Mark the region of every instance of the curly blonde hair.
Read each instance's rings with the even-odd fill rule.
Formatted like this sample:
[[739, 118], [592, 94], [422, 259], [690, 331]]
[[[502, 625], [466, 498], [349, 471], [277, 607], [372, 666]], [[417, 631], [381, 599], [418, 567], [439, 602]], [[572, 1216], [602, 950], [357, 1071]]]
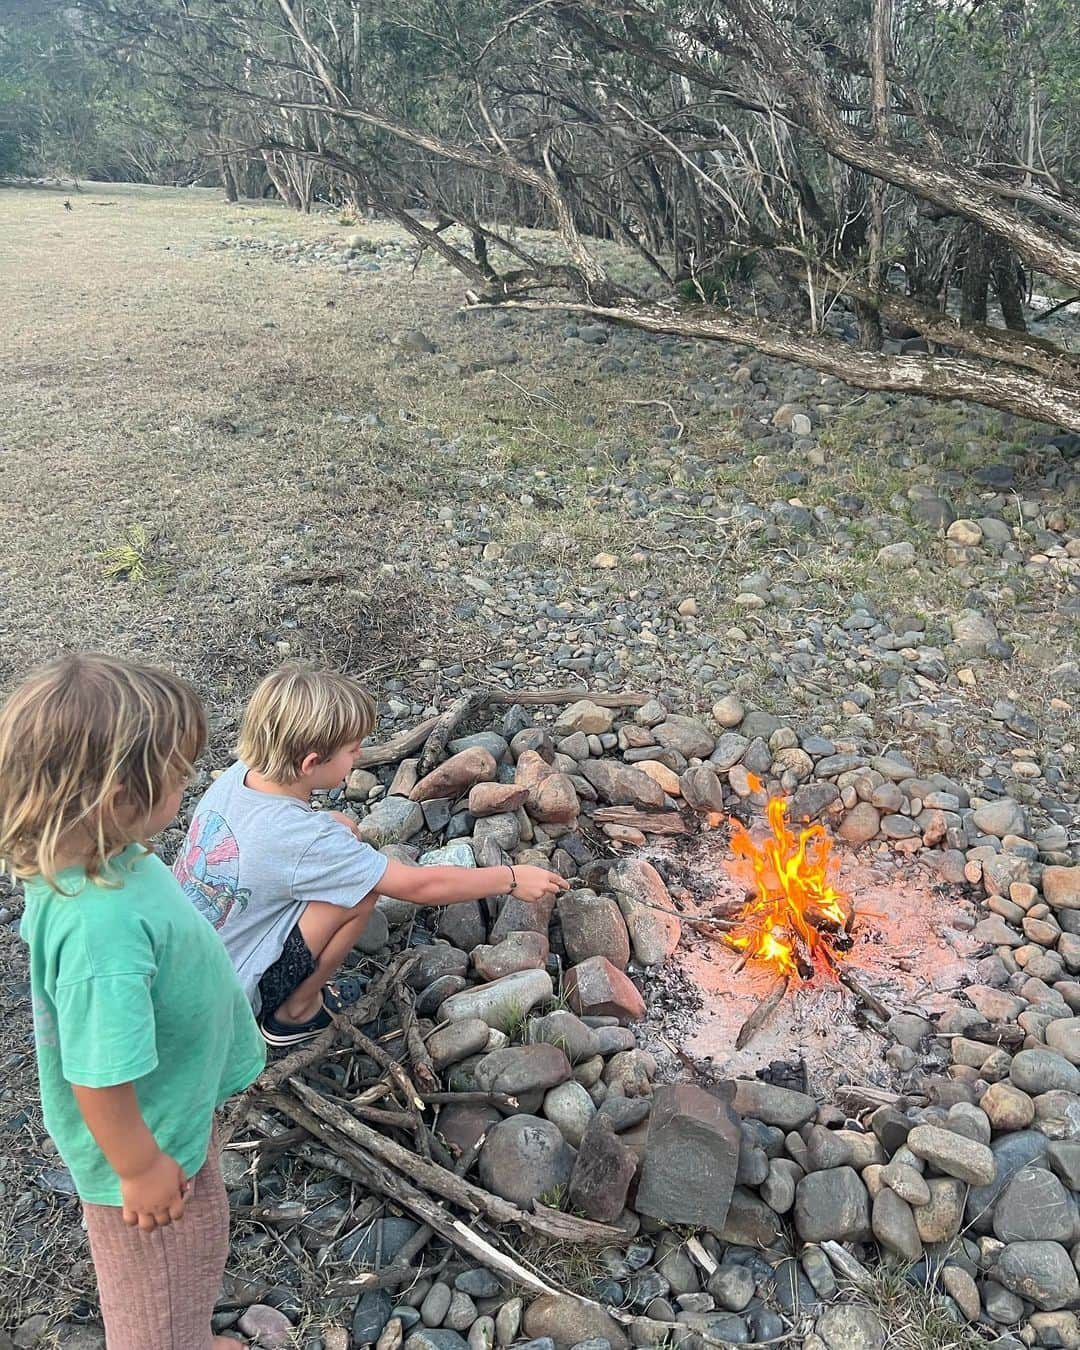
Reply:
[[142, 819], [189, 774], [206, 741], [206, 713], [193, 687], [167, 671], [101, 654], [85, 653], [65, 656], [38, 670], [17, 687], [0, 710], [0, 857], [6, 870], [18, 877], [41, 876], [55, 888], [58, 854], [82, 833], [88, 841], [86, 872], [99, 881], [107, 862], [132, 842], [131, 834], [120, 827], [115, 816], [116, 795], [121, 792], [127, 818]]
[[248, 767], [285, 786], [297, 780], [303, 759], [312, 752], [324, 761], [349, 744], [362, 741], [375, 727], [375, 706], [370, 696], [353, 677], [292, 662], [262, 679], [245, 710], [236, 755]]

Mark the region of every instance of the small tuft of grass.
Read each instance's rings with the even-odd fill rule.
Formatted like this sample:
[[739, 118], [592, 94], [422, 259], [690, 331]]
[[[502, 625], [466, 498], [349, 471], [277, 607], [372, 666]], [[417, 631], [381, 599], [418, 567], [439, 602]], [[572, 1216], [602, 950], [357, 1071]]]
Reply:
[[136, 523], [126, 527], [120, 540], [104, 549], [97, 555], [105, 576], [111, 580], [122, 580], [137, 584], [147, 581], [155, 572], [152, 560], [154, 538], [143, 524]]
[[846, 1284], [844, 1292], [850, 1302], [870, 1308], [876, 1313], [887, 1330], [889, 1350], [985, 1350], [986, 1342], [972, 1327], [958, 1320], [944, 1294], [928, 1281], [914, 1278], [910, 1265], [883, 1263], [868, 1270], [869, 1282], [862, 1287]]

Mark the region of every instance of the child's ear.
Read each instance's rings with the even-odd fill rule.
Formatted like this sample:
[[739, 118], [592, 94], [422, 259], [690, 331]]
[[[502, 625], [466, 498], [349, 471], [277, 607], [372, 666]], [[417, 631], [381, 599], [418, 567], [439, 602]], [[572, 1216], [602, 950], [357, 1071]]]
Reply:
[[317, 769], [323, 762], [322, 758], [315, 752], [309, 752], [301, 761], [299, 767], [300, 776], [305, 777], [309, 775]]

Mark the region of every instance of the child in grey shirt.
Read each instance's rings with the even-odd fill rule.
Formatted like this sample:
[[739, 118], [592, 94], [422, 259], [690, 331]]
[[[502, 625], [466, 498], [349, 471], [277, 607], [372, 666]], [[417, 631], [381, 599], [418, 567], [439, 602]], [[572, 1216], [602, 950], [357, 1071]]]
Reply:
[[310, 808], [311, 792], [341, 786], [374, 722], [373, 702], [354, 680], [340, 674], [290, 664], [262, 680], [245, 711], [235, 764], [214, 783], [198, 804], [173, 872], [186, 894], [220, 933], [244, 988], [260, 1015], [260, 1029], [270, 1046], [294, 1046], [319, 1034], [341, 1001], [328, 986], [363, 931], [380, 893], [421, 905], [451, 904], [507, 893], [531, 902], [566, 888], [567, 883], [555, 873], [530, 865], [485, 868], [417, 867], [388, 859], [355, 835], [347, 817]]

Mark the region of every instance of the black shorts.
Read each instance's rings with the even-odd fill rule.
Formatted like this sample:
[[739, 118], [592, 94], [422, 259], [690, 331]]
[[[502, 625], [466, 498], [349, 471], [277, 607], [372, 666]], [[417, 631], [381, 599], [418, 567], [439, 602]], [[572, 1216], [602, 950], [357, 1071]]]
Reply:
[[317, 964], [315, 958], [301, 933], [299, 926], [295, 925], [287, 937], [280, 956], [264, 973], [259, 983], [261, 1014], [273, 1014], [294, 991], [301, 984], [315, 972]]

